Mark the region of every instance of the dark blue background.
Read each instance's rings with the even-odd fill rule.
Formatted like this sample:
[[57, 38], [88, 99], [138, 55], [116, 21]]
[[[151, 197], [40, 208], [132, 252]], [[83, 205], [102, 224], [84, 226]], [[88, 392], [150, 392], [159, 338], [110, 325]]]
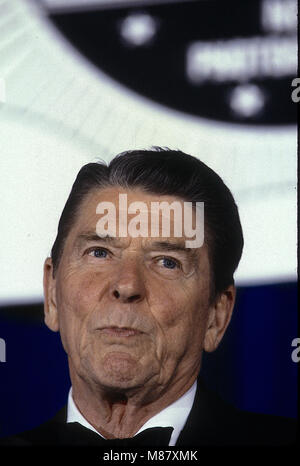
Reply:
[[[293, 417], [297, 417], [297, 364], [292, 361], [291, 354], [294, 349], [291, 345], [293, 339], [297, 337], [297, 283], [292, 283], [239, 288], [233, 317], [224, 339], [216, 352], [204, 355], [202, 373], [209, 386], [216, 391], [226, 400], [245, 410]], [[6, 341], [6, 362], [0, 363], [0, 414], [1, 436], [13, 434], [38, 425], [51, 417], [66, 403], [70, 382], [68, 372], [67, 359], [58, 334], [50, 331], [44, 324], [42, 318], [42, 304], [0, 308], [0, 337]]]

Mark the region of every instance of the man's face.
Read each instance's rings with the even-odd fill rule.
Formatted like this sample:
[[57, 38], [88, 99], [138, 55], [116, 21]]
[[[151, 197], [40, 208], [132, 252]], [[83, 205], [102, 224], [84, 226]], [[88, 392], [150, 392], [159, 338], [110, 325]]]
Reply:
[[114, 203], [118, 219], [119, 193], [126, 193], [128, 202], [143, 201], [150, 208], [150, 202], [172, 202], [179, 199], [171, 196], [159, 196], [145, 193], [141, 190], [127, 190], [111, 187], [89, 193], [80, 206], [76, 220], [66, 240], [61, 260], [54, 281], [51, 277], [51, 266], [46, 265], [45, 281], [46, 297], [50, 309], [46, 314], [46, 322], [51, 329], [60, 331], [63, 344], [69, 358], [71, 377], [79, 377], [104, 389], [125, 391], [147, 386], [159, 391], [180, 381], [186, 384], [194, 379], [200, 368], [202, 349], [212, 350], [209, 332], [217, 309], [209, 305], [210, 271], [207, 246], [188, 250], [184, 245], [185, 236], [174, 238], [172, 228], [170, 237], [121, 237], [102, 239], [96, 234], [96, 225], [100, 215], [96, 213], [97, 203], [108, 201]]

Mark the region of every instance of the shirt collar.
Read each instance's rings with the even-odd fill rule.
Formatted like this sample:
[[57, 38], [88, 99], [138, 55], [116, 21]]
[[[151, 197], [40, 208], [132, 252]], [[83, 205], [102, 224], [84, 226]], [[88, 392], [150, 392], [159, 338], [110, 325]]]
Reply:
[[[141, 427], [137, 433], [139, 433], [148, 428], [155, 427], [173, 427], [173, 431], [170, 439], [169, 446], [173, 446], [175, 445], [181, 431], [185, 424], [192, 407], [194, 401], [197, 385], [197, 381], [195, 381], [188, 391], [177, 400], [152, 417]], [[75, 404], [72, 395], [72, 388], [71, 386], [68, 397], [67, 422], [77, 422], [89, 429], [95, 432], [103, 437], [82, 415]]]

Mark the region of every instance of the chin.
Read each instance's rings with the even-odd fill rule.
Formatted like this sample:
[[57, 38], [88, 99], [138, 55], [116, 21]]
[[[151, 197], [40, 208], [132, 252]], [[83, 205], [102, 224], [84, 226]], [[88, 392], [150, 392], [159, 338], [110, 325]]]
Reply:
[[105, 392], [126, 395], [127, 392], [142, 387], [146, 381], [144, 377], [141, 377], [141, 374], [136, 374], [132, 376], [131, 374], [117, 374], [109, 372], [103, 372], [102, 370], [101, 374], [97, 374], [97, 376], [93, 379], [97, 381], [97, 385], [102, 388]]
[[143, 373], [142, 367], [138, 361], [130, 356], [126, 353], [110, 353], [103, 358], [102, 361], [98, 363], [96, 367], [94, 365], [94, 379], [96, 378], [100, 385], [112, 390], [121, 390], [133, 388], [142, 385], [145, 381], [146, 377]]

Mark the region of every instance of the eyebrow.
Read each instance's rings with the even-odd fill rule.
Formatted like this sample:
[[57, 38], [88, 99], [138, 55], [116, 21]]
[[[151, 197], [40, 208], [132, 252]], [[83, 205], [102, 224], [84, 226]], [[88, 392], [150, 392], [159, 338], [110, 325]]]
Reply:
[[186, 253], [190, 253], [192, 252], [191, 248], [186, 248], [183, 244], [175, 243], [177, 242], [165, 241], [155, 241], [148, 246], [147, 249], [151, 249], [169, 251], [181, 251]]
[[81, 244], [92, 242], [99, 242], [113, 245], [117, 246], [121, 244], [120, 240], [118, 238], [107, 235], [102, 237], [97, 234], [94, 232], [86, 232], [77, 236], [75, 242], [76, 245], [81, 246]]
[[[86, 243], [95, 242], [107, 244], [117, 247], [122, 247], [122, 242], [119, 238], [113, 237], [109, 235], [104, 236], [100, 236], [93, 231], [88, 231], [90, 232], [85, 232], [78, 235], [75, 241], [75, 245], [79, 248]], [[170, 251], [168, 252], [176, 251], [185, 253], [188, 256], [193, 257], [197, 256], [197, 249], [186, 248], [184, 244], [176, 242], [168, 241], [154, 241], [147, 245], [146, 245], [144, 249], [149, 251], [153, 250], [164, 251]]]

